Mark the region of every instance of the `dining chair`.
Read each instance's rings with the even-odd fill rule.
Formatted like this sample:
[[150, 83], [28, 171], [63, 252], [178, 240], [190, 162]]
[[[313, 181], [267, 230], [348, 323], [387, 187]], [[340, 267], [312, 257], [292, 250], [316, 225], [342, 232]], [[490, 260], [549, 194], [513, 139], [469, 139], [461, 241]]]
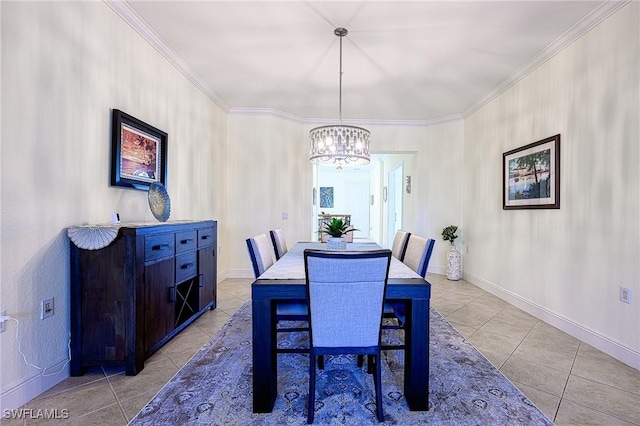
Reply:
[[[394, 239], [391, 250], [394, 257], [401, 261], [403, 260], [407, 248], [407, 244], [411, 233], [404, 230], [397, 230]], [[393, 305], [394, 301], [387, 301], [384, 305], [384, 317], [386, 318], [397, 319]], [[383, 328], [391, 329], [402, 328], [398, 326], [388, 325]]]
[[280, 228], [275, 229], [270, 231], [270, 235], [274, 250], [277, 261], [278, 260], [287, 253], [288, 249], [287, 250], [286, 240], [284, 235], [284, 231]]
[[395, 236], [392, 247], [392, 255], [401, 261], [403, 260], [407, 247], [407, 243], [411, 233], [403, 230], [397, 230]]
[[[253, 267], [254, 275], [256, 279], [275, 263], [274, 254], [268, 238], [265, 234], [258, 234], [246, 240], [247, 247], [250, 259]], [[308, 321], [308, 310], [305, 300], [289, 300], [287, 301], [278, 301], [276, 304], [276, 321]], [[282, 353], [307, 353], [309, 349], [297, 348], [280, 348], [275, 351]], [[306, 331], [308, 327], [284, 327], [277, 328], [277, 332], [283, 332]]]
[[427, 270], [430, 258], [434, 247], [435, 241], [432, 239], [428, 239], [424, 237], [413, 234], [408, 237], [408, 240], [402, 261], [402, 262], [424, 278], [426, 277]]
[[376, 416], [379, 422], [384, 421], [381, 384], [381, 335], [383, 303], [387, 284], [391, 254], [391, 250], [357, 251], [323, 251], [306, 249], [304, 253], [307, 299], [309, 315], [310, 343], [308, 414], [307, 423], [313, 423], [315, 410], [316, 357], [325, 355], [348, 354], [368, 355], [374, 371], [373, 377], [376, 399]]
[[[408, 239], [404, 256], [403, 263], [414, 271], [419, 275], [425, 279], [428, 267], [435, 243], [434, 239], [429, 239], [415, 234], [411, 234]], [[397, 318], [401, 328], [405, 322], [406, 314], [406, 307], [404, 303], [400, 302], [390, 302], [394, 315]]]

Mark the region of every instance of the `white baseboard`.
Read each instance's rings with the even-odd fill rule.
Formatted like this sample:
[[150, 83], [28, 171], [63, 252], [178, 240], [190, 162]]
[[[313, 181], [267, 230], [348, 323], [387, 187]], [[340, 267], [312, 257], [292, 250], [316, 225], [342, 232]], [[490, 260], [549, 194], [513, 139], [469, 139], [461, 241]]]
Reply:
[[6, 410], [17, 409], [70, 376], [68, 363], [68, 359], [64, 359], [54, 365], [47, 367], [46, 372], [54, 372], [53, 374], [47, 373], [45, 376], [38, 374], [28, 378], [22, 382], [7, 389], [3, 389], [0, 395], [0, 416]]
[[235, 269], [233, 270], [229, 270], [228, 273], [227, 278], [246, 279], [250, 279], [254, 278], [253, 270], [249, 269]]
[[465, 271], [464, 276], [465, 280], [502, 299], [543, 321], [596, 348], [618, 360], [636, 369], [640, 370], [640, 353], [592, 330], [544, 307], [534, 303], [479, 277]]

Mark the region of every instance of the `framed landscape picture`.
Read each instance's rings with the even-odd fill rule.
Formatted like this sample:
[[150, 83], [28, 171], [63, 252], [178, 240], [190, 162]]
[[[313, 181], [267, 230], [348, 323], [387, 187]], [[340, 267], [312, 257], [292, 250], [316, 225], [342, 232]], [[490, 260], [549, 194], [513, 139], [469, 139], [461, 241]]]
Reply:
[[111, 185], [147, 190], [152, 183], [160, 183], [166, 186], [167, 166], [167, 133], [153, 127], [119, 110], [114, 108], [112, 122]]
[[503, 158], [503, 209], [560, 209], [560, 134], [539, 141], [504, 153]]

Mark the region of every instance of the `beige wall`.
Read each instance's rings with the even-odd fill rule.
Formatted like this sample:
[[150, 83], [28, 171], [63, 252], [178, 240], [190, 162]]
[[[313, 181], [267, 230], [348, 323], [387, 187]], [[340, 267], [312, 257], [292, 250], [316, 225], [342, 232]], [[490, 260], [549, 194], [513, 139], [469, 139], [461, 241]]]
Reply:
[[[168, 189], [172, 202], [171, 219], [215, 219], [221, 222], [221, 246], [225, 246], [227, 185], [226, 176], [226, 115], [102, 2], [1, 2], [2, 41], [1, 264], [0, 307], [19, 320], [21, 346], [30, 363], [49, 368], [46, 377], [39, 376], [38, 370], [25, 364], [17, 350], [15, 321], [7, 322], [7, 332], [0, 334], [0, 382], [3, 407], [37, 394], [68, 375], [64, 363], [68, 356], [69, 318], [69, 251], [65, 228], [78, 223], [109, 223], [111, 212], [118, 211], [123, 221], [155, 220], [149, 213], [145, 191], [109, 187], [110, 132], [111, 108], [118, 108], [168, 133]], [[39, 302], [48, 297], [55, 297], [55, 316], [45, 320], [39, 320]], [[219, 264], [224, 273], [228, 261], [223, 247]]]
[[[259, 233], [266, 233], [275, 228], [283, 228], [288, 246], [292, 246], [297, 241], [308, 240], [311, 233], [311, 219], [312, 203], [311, 184], [312, 178], [311, 167], [308, 161], [308, 146], [302, 132], [302, 126], [299, 122], [280, 117], [231, 114], [229, 118], [229, 152], [227, 169], [229, 185], [228, 212], [228, 227], [230, 234], [230, 254], [229, 277], [252, 277], [253, 273], [249, 261], [245, 239]], [[282, 220], [282, 212], [287, 214], [288, 220]]]
[[[254, 234], [282, 226], [290, 245], [309, 238], [313, 221], [311, 200], [312, 170], [307, 158], [307, 134], [312, 125], [274, 116], [226, 115], [102, 2], [1, 2], [2, 23], [1, 236], [0, 308], [20, 320], [22, 346], [30, 362], [51, 368], [46, 378], [22, 362], [15, 345], [15, 321], [0, 337], [0, 393], [2, 406], [38, 394], [64, 377], [69, 329], [69, 281], [67, 225], [109, 222], [111, 211], [119, 211], [124, 221], [150, 220], [145, 192], [109, 187], [110, 108], [119, 108], [169, 133], [169, 193], [172, 199], [172, 219], [215, 219], [219, 221], [219, 277], [251, 275], [244, 239]], [[468, 119], [431, 126], [370, 125], [373, 152], [411, 152], [412, 194], [405, 194], [405, 229], [437, 239], [430, 269], [442, 271], [447, 246], [439, 236], [444, 225], [459, 224], [467, 278], [622, 359], [637, 361], [640, 343], [638, 302], [640, 257], [638, 147], [639, 40], [638, 3], [628, 5]], [[501, 208], [501, 153], [557, 133], [562, 133], [562, 210], [504, 212]], [[39, 301], [48, 297], [56, 298], [56, 316], [44, 321], [38, 319]], [[617, 301], [619, 284], [633, 289], [634, 304], [628, 306]]]
[[[230, 260], [229, 277], [251, 277], [252, 273], [245, 242], [247, 237], [278, 227], [284, 228], [288, 245], [308, 239], [312, 232], [313, 217], [312, 208], [312, 166], [308, 159], [308, 132], [313, 125], [303, 124], [280, 117], [233, 114], [229, 116], [229, 179], [231, 193], [229, 199]], [[412, 194], [404, 194], [406, 216], [404, 222], [405, 228], [419, 234], [431, 236], [438, 241], [442, 228], [449, 223], [462, 223], [462, 172], [463, 121], [459, 120], [434, 126], [371, 125], [366, 126], [372, 133], [371, 150], [375, 152], [412, 152], [413, 164], [405, 164], [405, 170], [412, 173]], [[445, 245], [437, 242], [431, 262], [434, 268], [444, 268]], [[282, 221], [282, 212], [288, 212], [288, 220]]]
[[[469, 250], [464, 256], [465, 276], [473, 282], [526, 308], [540, 317], [636, 367], [640, 367], [640, 313], [638, 298], [640, 294], [639, 125], [640, 26], [637, 2], [633, 1], [465, 121], [464, 168], [464, 239]], [[502, 207], [502, 153], [559, 133], [561, 137], [561, 209], [504, 211]], [[631, 305], [619, 302], [619, 286], [630, 287], [635, 298]]]

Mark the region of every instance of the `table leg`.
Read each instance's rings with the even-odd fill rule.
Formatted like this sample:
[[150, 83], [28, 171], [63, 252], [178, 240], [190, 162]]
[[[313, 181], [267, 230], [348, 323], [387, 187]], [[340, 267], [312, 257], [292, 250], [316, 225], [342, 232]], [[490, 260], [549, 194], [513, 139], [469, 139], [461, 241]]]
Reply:
[[268, 299], [253, 299], [252, 304], [253, 364], [253, 413], [267, 413], [272, 411], [277, 394], [277, 359], [276, 354], [275, 303]]
[[429, 299], [415, 299], [411, 301], [407, 314], [408, 329], [405, 330], [405, 364], [404, 391], [410, 410], [415, 411], [428, 411], [429, 369]]

